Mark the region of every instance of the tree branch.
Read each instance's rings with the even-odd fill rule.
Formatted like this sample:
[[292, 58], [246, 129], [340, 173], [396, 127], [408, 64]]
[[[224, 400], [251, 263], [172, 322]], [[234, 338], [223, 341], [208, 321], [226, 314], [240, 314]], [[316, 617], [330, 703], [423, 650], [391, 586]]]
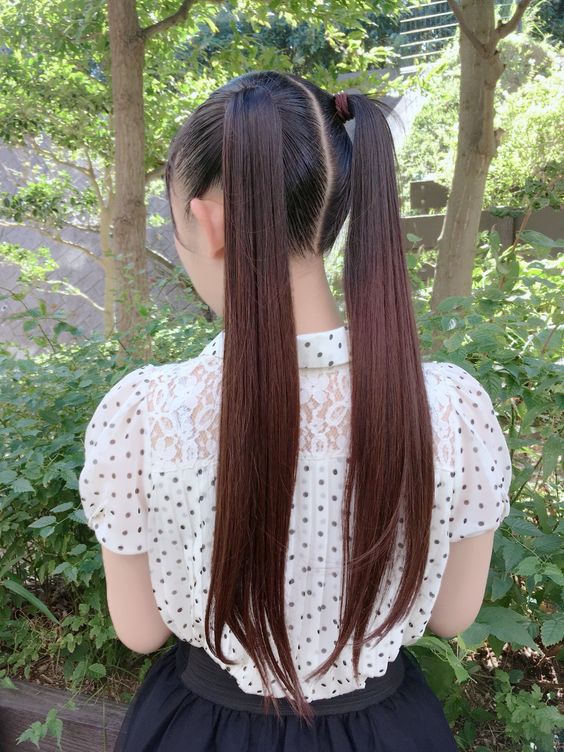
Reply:
[[[176, 273], [180, 268], [178, 267], [161, 253], [153, 249], [146, 247], [146, 251], [150, 258], [159, 264], [163, 266], [170, 272]], [[179, 281], [184, 287], [189, 288], [190, 286], [187, 279], [179, 278], [178, 282]]]
[[47, 230], [44, 230], [45, 234], [49, 235], [53, 240], [62, 244], [76, 249], [85, 254], [103, 268], [104, 266], [103, 262], [100, 257], [88, 248], [82, 245], [63, 238], [60, 233], [52, 233]]
[[93, 187], [99, 202], [101, 209], [104, 205], [103, 197], [101, 191], [89, 153], [87, 149], [85, 149], [85, 152], [89, 167], [88, 170]]
[[[41, 234], [46, 236], [50, 239], [65, 245], [79, 250], [103, 267], [103, 262], [100, 257], [88, 248], [78, 243], [62, 238], [61, 234], [54, 229], [36, 222], [28, 221], [26, 224], [27, 227], [31, 227]], [[20, 223], [16, 223], [4, 220], [0, 220], [0, 227], [11, 229], [21, 229], [24, 225]], [[68, 226], [77, 229], [78, 227], [70, 223], [64, 223]], [[78, 228], [79, 229], [87, 229], [85, 228]]]
[[90, 232], [98, 235], [100, 231], [99, 225], [91, 226], [81, 225], [71, 222], [65, 220], [61, 220], [63, 225], [78, 230], [85, 232]]
[[159, 33], [166, 31], [167, 29], [185, 21], [189, 11], [196, 1], [197, 0], [183, 0], [177, 11], [173, 14], [156, 23], [142, 29], [141, 30], [142, 37], [146, 40]]
[[168, 270], [172, 272], [176, 271], [177, 268], [175, 264], [158, 251], [155, 250], [148, 247], [146, 247], [146, 252], [148, 253], [149, 257], [166, 268]]
[[39, 145], [35, 139], [26, 135], [24, 137], [24, 143], [35, 152], [46, 160], [50, 160], [57, 164], [66, 168], [75, 170], [90, 178], [90, 174], [87, 168], [72, 162], [69, 162], [57, 156], [52, 152], [44, 149]]
[[[46, 293], [57, 293], [81, 297], [88, 301], [93, 307], [102, 312], [104, 311], [104, 308], [93, 300], [85, 293], [70, 283], [65, 279], [61, 280], [43, 280], [43, 284], [53, 285], [54, 290], [45, 290]], [[67, 290], [63, 292], [56, 287], [59, 285]], [[37, 291], [41, 292], [40, 287]]]
[[531, 0], [520, 0], [514, 14], [510, 20], [505, 23], [499, 21], [497, 28], [496, 26], [495, 33], [498, 40], [507, 36], [515, 30], [526, 9], [530, 4]]
[[145, 178], [145, 182], [146, 186], [150, 181], [162, 177], [164, 174], [166, 163], [163, 163], [146, 173]]
[[479, 54], [484, 57], [487, 57], [488, 53], [487, 47], [477, 37], [467, 23], [463, 13], [457, 1], [455, 0], [447, 0], [449, 6], [452, 12], [455, 16], [463, 33], [464, 33]]

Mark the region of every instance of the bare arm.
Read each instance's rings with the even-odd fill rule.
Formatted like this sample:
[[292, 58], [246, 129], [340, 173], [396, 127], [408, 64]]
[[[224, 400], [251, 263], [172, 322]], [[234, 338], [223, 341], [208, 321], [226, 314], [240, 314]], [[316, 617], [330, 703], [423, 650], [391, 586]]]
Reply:
[[450, 545], [450, 551], [446, 567], [428, 626], [430, 630], [440, 637], [451, 638], [462, 632], [474, 623], [483, 601], [492, 553], [495, 530], [490, 530], [482, 534], [466, 538]]

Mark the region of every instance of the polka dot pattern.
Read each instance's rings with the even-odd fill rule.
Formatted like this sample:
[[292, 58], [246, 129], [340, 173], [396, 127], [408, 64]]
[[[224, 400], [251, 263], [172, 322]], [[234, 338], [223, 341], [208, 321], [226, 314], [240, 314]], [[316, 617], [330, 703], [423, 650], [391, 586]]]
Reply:
[[[421, 589], [407, 617], [379, 642], [369, 641], [361, 652], [358, 683], [352, 678], [352, 648], [348, 644], [328, 674], [312, 681], [306, 678], [337, 641], [340, 594], [342, 532], [340, 517], [346, 468], [350, 399], [349, 348], [348, 329], [344, 327], [297, 337], [301, 384], [300, 398], [303, 424], [296, 486], [291, 511], [285, 587], [285, 614], [294, 660], [308, 700], [330, 697], [365, 686], [366, 678], [381, 675], [402, 646], [415, 643], [425, 631], [447, 562], [450, 543], [498, 527], [509, 512], [510, 459], [508, 449], [489, 397], [480, 383], [462, 368], [450, 363], [427, 362], [422, 365], [431, 409], [435, 455], [436, 492], [432, 514], [429, 554]], [[164, 622], [181, 638], [205, 649], [204, 620], [210, 581], [215, 509], [215, 492], [223, 339], [222, 331], [197, 356], [184, 363], [142, 367], [122, 379], [102, 399], [85, 433], [85, 464], [78, 483], [87, 522], [100, 542], [117, 553], [130, 554], [148, 550], [154, 597]], [[238, 662], [232, 666], [221, 665], [232, 674], [243, 691], [261, 695], [264, 690], [257, 669], [229, 628], [224, 626], [222, 638], [226, 654]], [[400, 528], [396, 564], [369, 626], [372, 630], [387, 615], [397, 591], [404, 562], [404, 545]], [[269, 677], [271, 691], [279, 698], [285, 694], [275, 677]]]
[[[349, 331], [348, 324], [336, 328], [320, 332], [300, 334], [296, 338], [297, 346], [298, 366], [303, 369], [322, 368], [346, 364], [349, 360], [350, 346]], [[217, 336], [204, 348], [201, 355], [212, 355], [219, 358], [223, 358], [225, 330], [221, 330]]]
[[147, 532], [147, 500], [150, 496], [150, 466], [146, 461], [150, 453], [148, 443], [147, 412], [144, 405], [150, 377], [156, 367], [148, 365], [129, 374], [112, 387], [99, 404], [86, 430], [85, 437], [85, 462], [79, 477], [79, 491], [88, 526], [94, 531], [98, 541], [115, 553], [126, 554], [142, 553], [148, 551]]
[[450, 461], [450, 477], [447, 487], [449, 500], [448, 515], [449, 542], [453, 543], [498, 527], [510, 511], [509, 490], [512, 474], [511, 459], [506, 441], [489, 396], [482, 385], [468, 372], [456, 364], [443, 363], [446, 384], [448, 390], [451, 413], [451, 437], [453, 452]]

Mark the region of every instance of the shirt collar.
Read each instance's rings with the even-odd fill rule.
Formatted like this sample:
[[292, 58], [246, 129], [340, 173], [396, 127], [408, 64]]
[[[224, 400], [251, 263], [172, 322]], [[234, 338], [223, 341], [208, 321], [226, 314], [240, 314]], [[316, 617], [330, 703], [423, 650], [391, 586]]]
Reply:
[[[330, 330], [300, 334], [296, 337], [299, 368], [318, 368], [342, 365], [349, 361], [350, 335], [348, 325], [346, 324]], [[222, 358], [225, 330], [221, 330], [202, 350], [201, 355], [207, 355]]]

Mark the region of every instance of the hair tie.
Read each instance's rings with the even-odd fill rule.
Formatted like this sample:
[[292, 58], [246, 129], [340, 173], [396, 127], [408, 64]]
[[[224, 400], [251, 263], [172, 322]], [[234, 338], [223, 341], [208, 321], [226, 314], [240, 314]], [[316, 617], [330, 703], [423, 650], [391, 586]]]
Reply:
[[337, 113], [344, 122], [353, 118], [349, 110], [348, 96], [345, 91], [341, 91], [335, 95], [334, 94], [335, 105]]

